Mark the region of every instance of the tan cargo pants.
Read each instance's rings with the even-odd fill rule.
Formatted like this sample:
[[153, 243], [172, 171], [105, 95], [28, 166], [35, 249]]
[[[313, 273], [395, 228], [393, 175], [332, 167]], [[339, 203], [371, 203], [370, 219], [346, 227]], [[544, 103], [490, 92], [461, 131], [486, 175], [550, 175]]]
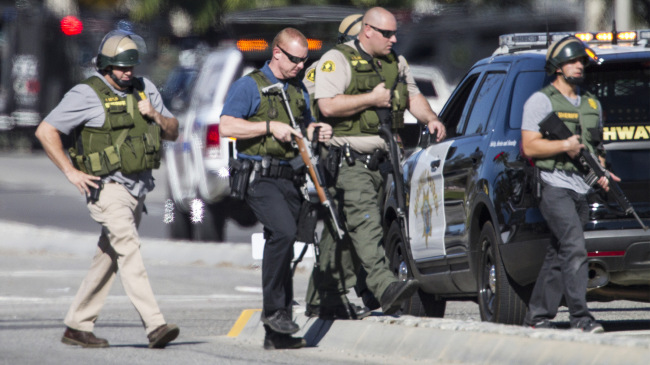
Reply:
[[106, 183], [97, 202], [87, 204], [91, 217], [102, 226], [97, 250], [90, 269], [83, 281], [63, 322], [69, 327], [81, 331], [93, 331], [94, 325], [103, 306], [118, 272], [125, 291], [141, 318], [147, 334], [166, 323], [161, 313], [153, 293], [141, 255], [139, 236], [137, 231], [144, 205], [144, 197], [135, 198], [120, 183]]

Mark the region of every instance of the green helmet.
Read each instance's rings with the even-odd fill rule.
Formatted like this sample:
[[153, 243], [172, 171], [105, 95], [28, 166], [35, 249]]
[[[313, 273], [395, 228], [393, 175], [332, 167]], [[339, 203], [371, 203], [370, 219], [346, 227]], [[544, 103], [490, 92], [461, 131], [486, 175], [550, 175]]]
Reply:
[[139, 36], [131, 32], [120, 30], [116, 30], [108, 33], [103, 39], [100, 46], [96, 61], [97, 67], [100, 70], [106, 69], [109, 66], [116, 66], [127, 67], [134, 66], [140, 63], [139, 54], [146, 52], [146, 47], [143, 39]]
[[552, 44], [549, 48], [546, 55], [546, 63], [545, 68], [548, 75], [554, 74], [565, 63], [580, 58], [584, 59], [583, 63], [586, 64], [589, 58], [586, 47], [583, 42], [574, 36], [567, 36]]

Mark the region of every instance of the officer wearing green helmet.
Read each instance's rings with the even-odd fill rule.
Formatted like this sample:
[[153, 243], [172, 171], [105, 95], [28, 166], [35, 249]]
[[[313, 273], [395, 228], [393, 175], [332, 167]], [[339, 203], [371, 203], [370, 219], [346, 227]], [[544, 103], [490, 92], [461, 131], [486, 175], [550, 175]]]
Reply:
[[[556, 315], [563, 296], [569, 309], [571, 327], [585, 332], [596, 333], [603, 332], [603, 327], [597, 323], [587, 307], [586, 296], [588, 278], [587, 255], [583, 231], [583, 226], [588, 218], [589, 207], [586, 196], [591, 187], [583, 180], [583, 175], [571, 161], [583, 147], [598, 155], [604, 166], [604, 151], [597, 136], [602, 134], [602, 110], [599, 102], [594, 95], [581, 88], [591, 51], [577, 37], [567, 36], [551, 45], [547, 51], [545, 68], [548, 74], [555, 76], [551, 83], [532, 95], [524, 105], [522, 128], [522, 147], [524, 154], [533, 159], [541, 177], [541, 195], [539, 207], [552, 233], [550, 243], [529, 302], [525, 325], [535, 328], [554, 328], [552, 320]], [[570, 129], [578, 133], [565, 140], [555, 141], [544, 139], [538, 124], [551, 113], [555, 113]], [[608, 180], [603, 177], [597, 182], [608, 191]], [[615, 181], [621, 180], [612, 175]]]
[[[146, 51], [144, 40], [132, 32], [117, 30], [108, 33], [103, 39], [96, 60], [97, 72], [71, 89], [38, 126], [36, 135], [48, 156], [74, 186], [87, 197], [87, 206], [93, 219], [102, 226], [97, 251], [90, 269], [78, 291], [64, 321], [67, 327], [62, 338], [62, 343], [90, 348], [109, 347], [108, 341], [93, 335], [94, 324], [118, 273], [126, 293], [139, 314], [146, 331], [150, 348], [163, 348], [180, 334], [177, 326], [166, 323], [154, 296], [140, 251], [140, 243], [137, 230], [144, 207], [145, 195], [154, 188], [152, 170], [160, 165], [161, 139], [174, 140], [178, 137], [178, 121], [163, 105], [161, 95], [150, 80], [134, 77], [134, 66], [140, 63], [140, 54]], [[72, 135], [73, 146], [68, 149], [69, 159], [64, 150], [61, 134]]]

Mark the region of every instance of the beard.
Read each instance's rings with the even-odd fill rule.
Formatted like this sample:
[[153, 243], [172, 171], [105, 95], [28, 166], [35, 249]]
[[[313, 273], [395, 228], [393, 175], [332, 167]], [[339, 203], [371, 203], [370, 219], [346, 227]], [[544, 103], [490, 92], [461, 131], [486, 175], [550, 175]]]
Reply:
[[568, 77], [564, 76], [565, 80], [571, 85], [577, 86], [581, 86], [584, 82], [585, 78], [584, 76], [574, 77]]
[[132, 83], [132, 79], [127, 80], [123, 80], [119, 79], [111, 72], [110, 76], [113, 81], [119, 86], [122, 88], [126, 88], [131, 87]]

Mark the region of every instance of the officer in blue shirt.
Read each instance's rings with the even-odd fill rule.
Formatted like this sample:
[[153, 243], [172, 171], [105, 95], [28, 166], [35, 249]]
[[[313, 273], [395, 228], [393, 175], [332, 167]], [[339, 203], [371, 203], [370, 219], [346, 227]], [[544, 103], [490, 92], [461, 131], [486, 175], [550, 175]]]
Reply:
[[304, 339], [290, 336], [300, 329], [292, 318], [293, 291], [291, 265], [293, 254], [293, 244], [296, 239], [298, 216], [303, 199], [299, 190], [300, 180], [304, 181], [305, 170], [295, 171], [289, 161], [301, 156], [291, 142], [294, 137], [303, 138], [302, 134], [292, 127], [288, 111], [279, 92], [264, 93], [262, 89], [280, 82], [289, 101], [290, 112], [298, 123], [308, 124], [307, 133], [311, 137], [315, 127], [320, 126], [319, 141], [328, 141], [333, 129], [327, 123], [314, 123], [309, 106], [309, 97], [302, 81], [296, 77], [304, 67], [307, 60], [308, 46], [305, 36], [295, 28], [284, 28], [274, 39], [272, 45], [272, 58], [261, 69], [256, 70], [236, 81], [229, 90], [220, 120], [220, 132], [222, 136], [237, 138], [238, 159], [249, 162], [251, 166], [249, 182], [244, 197], [260, 222], [264, 225], [265, 245], [262, 263], [263, 307], [262, 320], [266, 331], [264, 349], [302, 348], [306, 343]]

